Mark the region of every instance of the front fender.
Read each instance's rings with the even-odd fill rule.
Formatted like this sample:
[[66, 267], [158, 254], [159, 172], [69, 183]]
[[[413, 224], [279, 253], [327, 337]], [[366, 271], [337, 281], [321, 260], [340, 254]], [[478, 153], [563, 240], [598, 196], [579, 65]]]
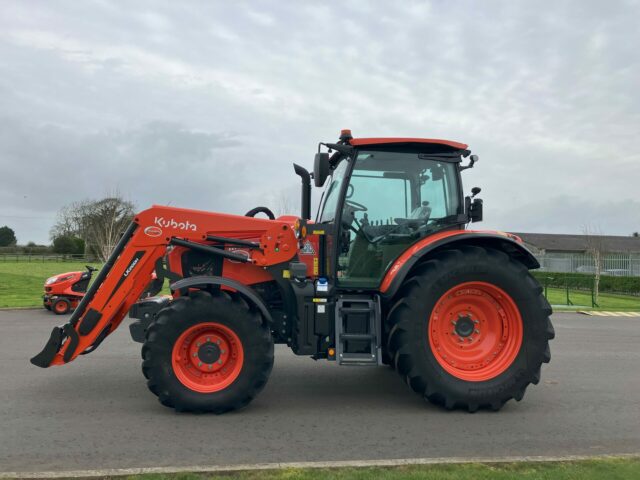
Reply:
[[494, 231], [449, 230], [432, 235], [421, 240], [410, 247], [399, 256], [387, 270], [380, 285], [380, 291], [384, 298], [393, 297], [413, 267], [422, 260], [439, 249], [445, 247], [468, 245], [476, 245], [498, 249], [524, 264], [529, 269], [535, 269], [541, 267], [533, 255], [523, 244], [521, 239], [515, 235], [504, 232]]
[[231, 279], [217, 276], [194, 276], [181, 279], [170, 286], [172, 291], [184, 289], [193, 288], [200, 286], [222, 286], [230, 288], [237, 291], [243, 298], [259, 310], [269, 324], [273, 323], [272, 317], [262, 299], [249, 287], [241, 283]]

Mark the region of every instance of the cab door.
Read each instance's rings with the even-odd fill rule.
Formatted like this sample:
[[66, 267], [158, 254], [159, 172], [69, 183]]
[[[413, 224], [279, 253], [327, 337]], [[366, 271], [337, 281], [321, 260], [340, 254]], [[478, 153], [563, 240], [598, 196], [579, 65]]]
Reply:
[[356, 155], [347, 184], [343, 186], [343, 200], [336, 224], [337, 257], [336, 268], [337, 286], [349, 288], [377, 288], [390, 264], [407, 248], [421, 238], [447, 226], [446, 219], [456, 217], [461, 207], [458, 191], [456, 163], [433, 156], [410, 151], [360, 150]]

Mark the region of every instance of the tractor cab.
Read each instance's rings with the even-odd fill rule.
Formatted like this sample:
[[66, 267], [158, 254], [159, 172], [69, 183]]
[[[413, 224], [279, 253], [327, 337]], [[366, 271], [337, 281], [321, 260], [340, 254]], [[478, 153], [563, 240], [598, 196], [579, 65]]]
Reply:
[[[335, 277], [336, 285], [347, 288], [377, 288], [391, 263], [410, 246], [425, 237], [442, 230], [461, 230], [470, 219], [471, 201], [463, 198], [460, 171], [465, 168], [461, 161], [471, 153], [464, 144], [440, 140], [401, 138], [371, 139], [352, 139], [349, 131], [343, 131], [340, 142], [336, 144], [324, 144], [334, 154], [320, 153], [316, 155], [314, 169], [315, 186], [325, 186], [315, 223], [333, 232], [332, 248], [328, 248], [325, 262]], [[475, 206], [478, 211], [482, 201], [475, 200]], [[476, 213], [474, 222], [482, 217]], [[474, 155], [470, 165], [478, 159]]]

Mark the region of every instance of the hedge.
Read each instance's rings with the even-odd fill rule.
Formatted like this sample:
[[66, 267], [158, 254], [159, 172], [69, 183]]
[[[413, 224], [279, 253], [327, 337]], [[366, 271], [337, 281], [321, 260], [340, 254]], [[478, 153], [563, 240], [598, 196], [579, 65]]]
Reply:
[[[554, 287], [566, 288], [567, 285], [574, 289], [591, 290], [594, 280], [594, 275], [590, 274], [551, 272], [545, 272], [533, 270], [531, 272], [536, 279], [543, 285]], [[640, 277], [605, 276], [601, 274], [599, 286], [599, 292], [622, 293], [636, 295], [640, 295]]]

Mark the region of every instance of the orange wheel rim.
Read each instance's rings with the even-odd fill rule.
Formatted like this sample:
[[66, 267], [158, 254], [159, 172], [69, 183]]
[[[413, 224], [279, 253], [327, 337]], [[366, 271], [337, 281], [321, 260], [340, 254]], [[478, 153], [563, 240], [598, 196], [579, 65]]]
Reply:
[[62, 301], [60, 301], [56, 303], [54, 309], [58, 312], [62, 312], [66, 311], [67, 307], [66, 303]]
[[239, 375], [244, 361], [244, 353], [241, 341], [235, 332], [228, 327], [217, 323], [202, 323], [191, 327], [182, 333], [175, 343], [172, 352], [172, 365], [175, 375], [182, 384], [191, 390], [202, 393], [212, 393], [225, 389], [235, 381]]
[[514, 300], [503, 290], [494, 285], [483, 282], [467, 282], [456, 286], [447, 291], [437, 302], [430, 317], [428, 329], [428, 336], [430, 348], [436, 359], [445, 371], [459, 379], [469, 381], [485, 381], [496, 377], [508, 369], [519, 353], [523, 338], [522, 318]]

